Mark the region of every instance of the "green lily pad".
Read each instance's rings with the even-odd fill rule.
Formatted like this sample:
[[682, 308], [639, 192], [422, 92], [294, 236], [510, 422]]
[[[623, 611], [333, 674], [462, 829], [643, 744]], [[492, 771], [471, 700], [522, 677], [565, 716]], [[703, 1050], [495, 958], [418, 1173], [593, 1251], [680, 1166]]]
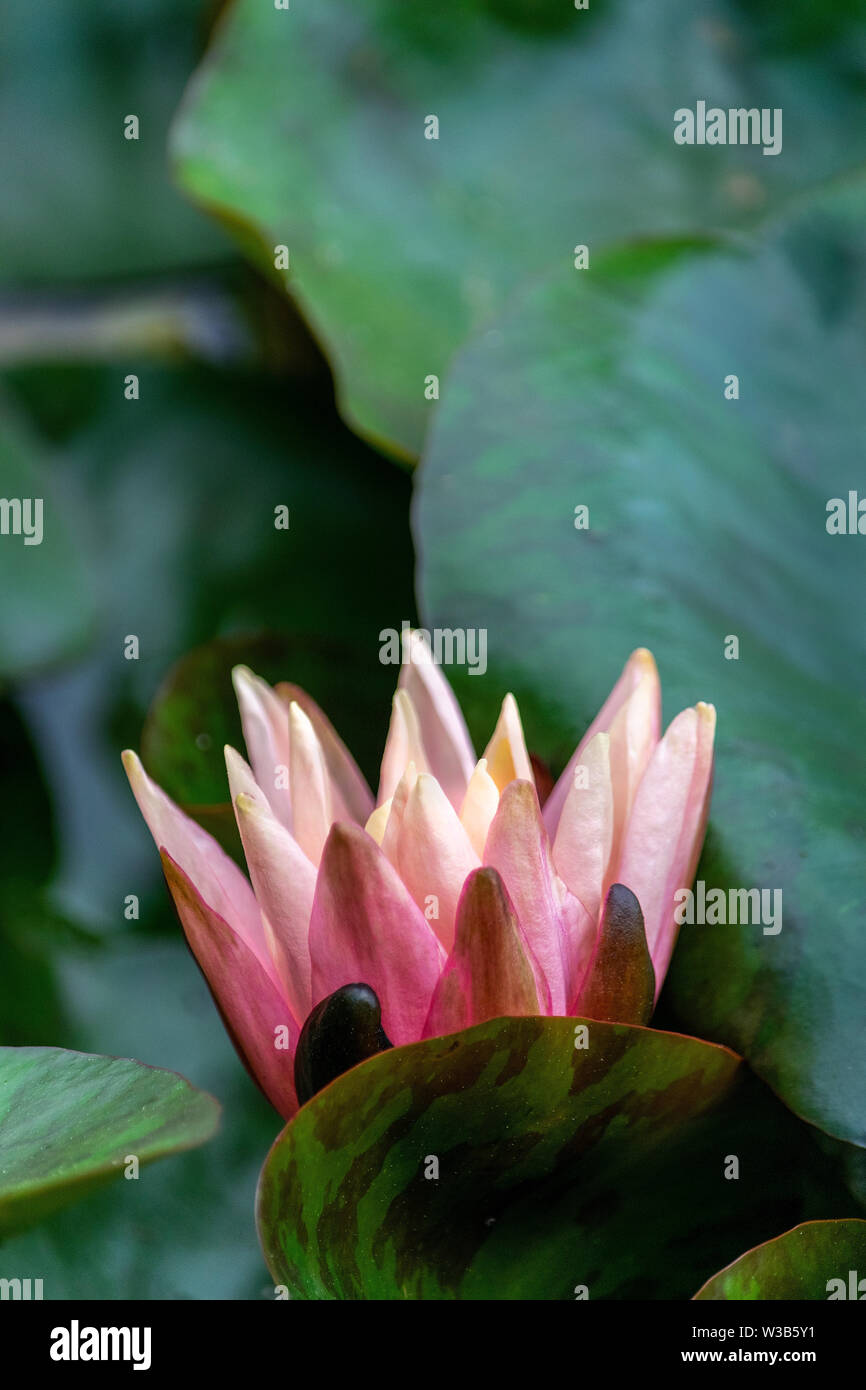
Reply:
[[[631, 649], [648, 645], [659, 661], [667, 718], [702, 698], [718, 706], [717, 772], [708, 840], [698, 876], [710, 887], [768, 890], [767, 909], [760, 923], [686, 926], [675, 954], [666, 996], [687, 1030], [734, 1046], [796, 1113], [839, 1138], [866, 1145], [866, 1072], [861, 1065], [866, 984], [866, 906], [862, 673], [866, 640], [853, 597], [862, 591], [864, 536], [828, 534], [828, 502], [862, 486], [865, 354], [856, 315], [860, 296], [838, 293], [857, 265], [835, 266], [817, 235], [804, 243], [793, 223], [761, 250], [702, 251], [670, 245], [629, 249], [581, 280], [559, 274], [526, 292], [490, 333], [460, 355], [422, 467], [415, 514], [422, 606], [427, 624], [487, 628], [490, 669], [485, 681], [462, 680], [490, 721], [505, 684], [526, 700], [529, 744], [561, 764], [596, 712]], [[739, 399], [724, 398], [728, 375], [739, 376]], [[579, 506], [589, 507], [589, 529], [576, 529]], [[809, 264], [802, 279], [797, 251]]]
[[[240, 0], [221, 28], [190, 89], [172, 134], [178, 179], [196, 201], [241, 233], [247, 250], [274, 274], [276, 245], [289, 247], [287, 283], [333, 362], [343, 412], [362, 433], [417, 454], [435, 406], [424, 395], [428, 375], [444, 376], [455, 349], [500, 307], [513, 286], [556, 264], [571, 265], [576, 243], [592, 249], [622, 237], [745, 225], [783, 198], [856, 164], [866, 153], [866, 128], [855, 66], [846, 68], [836, 48], [815, 46], [808, 63], [775, 48], [773, 29], [763, 31], [759, 46], [743, 6], [707, 0], [611, 0], [580, 11], [566, 1], [458, 0], [415, 7], [390, 0], [321, 0], [280, 10], [256, 0]], [[784, 110], [782, 152], [767, 158], [758, 146], [679, 147], [673, 139], [674, 111], [706, 98], [724, 108], [757, 106]], [[439, 119], [438, 139], [424, 138], [431, 114]]]
[[866, 1221], [848, 1219], [807, 1222], [747, 1252], [707, 1281], [694, 1297], [704, 1301], [747, 1300], [820, 1300], [853, 1298], [859, 1301], [866, 1300]]
[[0, 1235], [24, 1228], [113, 1178], [123, 1175], [133, 1155], [140, 1165], [203, 1144], [216, 1130], [220, 1107], [212, 1097], [195, 1089], [183, 1077], [130, 1060], [42, 1047], [0, 1048]]
[[[700, 1223], [687, 1200], [671, 1201], [671, 1148], [695, 1120], [730, 1091], [739, 1063], [734, 1054], [698, 1040], [626, 1025], [586, 1023], [588, 1047], [579, 1047], [581, 1019], [504, 1017], [459, 1033], [384, 1052], [343, 1075], [306, 1104], [278, 1138], [265, 1165], [259, 1187], [258, 1222], [265, 1257], [276, 1283], [287, 1286], [292, 1297], [320, 1299], [574, 1298], [577, 1285], [586, 1285], [590, 1298], [624, 1296], [647, 1271], [649, 1242], [660, 1242], [680, 1223], [676, 1237], [685, 1241], [689, 1221]], [[659, 1180], [661, 1160], [667, 1164], [668, 1184]], [[703, 1157], [719, 1179], [719, 1162]]]

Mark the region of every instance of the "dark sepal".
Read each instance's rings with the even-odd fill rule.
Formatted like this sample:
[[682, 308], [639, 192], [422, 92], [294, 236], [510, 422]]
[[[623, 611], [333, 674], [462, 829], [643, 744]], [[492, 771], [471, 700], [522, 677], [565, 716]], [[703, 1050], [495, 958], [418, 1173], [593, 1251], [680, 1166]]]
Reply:
[[581, 1016], [604, 1021], [645, 1025], [652, 1013], [655, 989], [654, 972], [646, 940], [644, 921], [639, 901], [632, 891], [623, 884], [615, 883], [610, 888], [606, 898], [594, 956], [575, 1008]]
[[381, 1026], [381, 1009], [377, 995], [371, 987], [363, 983], [353, 983], [340, 988], [324, 999], [310, 1012], [301, 1032], [295, 1057], [295, 1085], [299, 1104], [304, 1104], [337, 1077], [364, 1060], [393, 1046]]

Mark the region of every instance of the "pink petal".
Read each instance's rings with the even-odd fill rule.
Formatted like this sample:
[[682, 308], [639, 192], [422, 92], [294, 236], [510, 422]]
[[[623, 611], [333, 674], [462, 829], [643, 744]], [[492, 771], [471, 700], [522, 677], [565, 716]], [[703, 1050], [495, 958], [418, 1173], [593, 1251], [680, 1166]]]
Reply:
[[610, 725], [610, 760], [614, 805], [614, 824], [608, 883], [615, 875], [625, 827], [632, 809], [637, 790], [660, 736], [661, 702], [660, 684], [654, 661], [650, 660], [638, 684], [618, 710]]
[[310, 926], [310, 945], [314, 1004], [343, 985], [358, 982], [368, 983], [380, 998], [384, 1031], [396, 1046], [419, 1039], [435, 985], [446, 959], [436, 936], [381, 850], [361, 828], [349, 823], [337, 823], [331, 828], [321, 861]]
[[625, 835], [617, 877], [635, 893], [643, 911], [647, 940], [655, 970], [657, 994], [666, 973], [678, 930], [675, 920], [675, 893], [692, 885], [704, 837], [712, 783], [713, 745], [716, 717], [714, 707], [702, 703], [676, 716], [655, 750], [637, 792]]
[[441, 1035], [501, 1016], [529, 1016], [544, 1012], [538, 1000], [535, 968], [512, 906], [499, 874], [493, 868], [483, 867], [474, 871], [467, 880], [458, 909], [454, 949], [435, 991], [424, 1031], [424, 1037]]
[[225, 1025], [243, 1063], [277, 1111], [288, 1120], [298, 1109], [293, 1077], [293, 1060], [300, 1029], [286, 1000], [237, 931], [206, 903], [188, 876], [164, 849], [161, 855], [165, 874], [188, 944], [205, 977]]
[[374, 809], [374, 799], [366, 781], [350, 753], [326, 716], [313, 699], [298, 686], [282, 681], [274, 690], [285, 705], [297, 703], [309, 719], [322, 749], [330, 778], [334, 819], [351, 819], [364, 824]]
[[569, 946], [569, 928], [564, 910], [563, 888], [553, 870], [547, 833], [543, 823], [534, 786], [525, 781], [512, 781], [503, 793], [487, 839], [484, 863], [498, 870], [540, 971], [539, 997], [550, 1005], [545, 1011], [564, 1016], [569, 1001], [567, 993]]
[[136, 754], [126, 749], [122, 759], [133, 793], [158, 849], [165, 849], [195, 885], [210, 908], [232, 925], [272, 978], [276, 981], [276, 970], [271, 960], [256, 900], [249, 883], [233, 861], [210, 835], [188, 816], [149, 778]]
[[660, 730], [661, 698], [657, 668], [652, 654], [646, 649], [640, 648], [633, 652], [626, 663], [620, 676], [598, 714], [584, 735], [572, 757], [544, 805], [544, 817], [550, 836], [554, 838], [566, 798], [572, 786], [574, 769], [581, 761], [585, 747], [598, 732], [608, 732], [621, 708], [643, 682], [651, 696], [649, 703], [655, 705], [654, 724], [656, 741]]
[[420, 724], [413, 702], [405, 690], [398, 688], [395, 694], [392, 707], [392, 714], [381, 765], [380, 782], [377, 802], [381, 803], [392, 797], [408, 764], [412, 762], [418, 772], [430, 770], [421, 735]]
[[263, 794], [256, 786], [246, 765], [234, 750], [226, 749], [226, 758], [238, 826], [255, 893], [262, 915], [271, 955], [277, 967], [284, 991], [296, 1018], [305, 1020], [312, 1007], [311, 976], [308, 935], [317, 871], [289, 833], [274, 816]]
[[[575, 1000], [588, 975], [596, 945], [598, 929], [598, 919], [590, 915], [579, 899], [567, 890], [561, 881], [557, 879], [562, 895], [561, 911], [565, 927], [566, 948], [565, 996], [568, 1001]], [[567, 1004], [565, 1013], [574, 1012]]]
[[534, 784], [534, 775], [525, 742], [518, 707], [513, 695], [509, 694], [504, 699], [496, 728], [483, 756], [487, 763], [487, 772], [501, 793], [509, 782], [516, 779], [525, 780]]
[[432, 774], [423, 773], [417, 777], [408, 793], [402, 813], [392, 808], [392, 821], [398, 826], [396, 835], [386, 831], [382, 848], [397, 870], [417, 905], [424, 913], [446, 950], [450, 950], [453, 941], [457, 904], [467, 876], [480, 862], [454, 809]]
[[250, 767], [240, 754], [230, 745], [226, 744], [223, 749], [231, 799], [233, 806], [238, 796], [242, 794], [270, 805], [266, 793], [260, 788]]
[[481, 758], [473, 771], [460, 812], [461, 822], [477, 855], [482, 859], [488, 833], [499, 804], [499, 791], [488, 772], [486, 759]]
[[428, 644], [417, 632], [413, 632], [404, 643], [404, 660], [398, 684], [410, 697], [417, 714], [421, 737], [432, 772], [455, 809], [460, 807], [475, 764], [475, 756], [463, 716], [456, 698], [440, 667], [435, 664]]
[[289, 788], [290, 742], [288, 710], [268, 684], [242, 665], [233, 669], [232, 677], [239, 707], [248, 755], [258, 784], [267, 797], [276, 816], [289, 831], [293, 829], [291, 799]]
[[[614, 818], [609, 734], [597, 733], [584, 748], [581, 763], [573, 768], [574, 780], [562, 811], [553, 848], [553, 861], [558, 872], [571, 892], [578, 897], [592, 918], [597, 921], [612, 847]], [[583, 771], [587, 785], [583, 785], [576, 780], [578, 770]]]
[[[381, 846], [390, 863], [396, 864], [400, 832], [409, 796], [417, 780], [418, 773], [414, 762], [410, 760], [392, 796], [382, 806], [389, 806], [389, 813], [380, 837], [373, 836]], [[378, 829], [378, 825], [374, 825], [374, 829]]]
[[289, 709], [290, 745], [290, 780], [293, 821], [292, 832], [296, 841], [312, 864], [318, 865], [326, 838], [333, 820], [331, 801], [330, 780], [324, 756], [311, 722], [299, 705], [293, 703]]

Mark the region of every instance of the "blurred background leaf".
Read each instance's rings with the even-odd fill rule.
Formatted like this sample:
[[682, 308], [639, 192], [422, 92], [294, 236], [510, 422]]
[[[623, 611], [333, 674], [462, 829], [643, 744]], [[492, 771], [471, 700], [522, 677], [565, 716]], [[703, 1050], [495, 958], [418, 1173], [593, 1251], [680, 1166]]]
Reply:
[[3, 543], [0, 547], [0, 590], [7, 599], [0, 608], [0, 679], [53, 662], [80, 647], [89, 635], [93, 620], [92, 599], [84, 556], [74, 538], [75, 530], [63, 489], [48, 478], [39, 443], [8, 408], [0, 416], [0, 470], [4, 503], [19, 510], [3, 514]]
[[[206, 40], [209, 21], [216, 7], [201, 0], [91, 0], [83, 6], [74, 0], [56, 0], [50, 7], [22, 6], [8, 0], [2, 5], [3, 81], [0, 91], [0, 121], [9, 135], [0, 154], [0, 180], [4, 189], [4, 216], [0, 237], [0, 262], [4, 284], [45, 285], [107, 278], [212, 263], [226, 255], [225, 237], [186, 206], [165, 177], [166, 130], [189, 72]], [[124, 139], [124, 117], [139, 116], [140, 140]]]
[[[648, 645], [657, 656], [668, 718], [700, 698], [718, 705], [717, 774], [708, 838], [699, 872], [709, 886], [781, 889], [782, 933], [766, 935], [758, 924], [684, 928], [664, 994], [684, 1028], [740, 1050], [794, 1111], [837, 1137], [866, 1146], [866, 1076], [861, 1065], [866, 964], [863, 797], [863, 627], [852, 619], [851, 596], [862, 590], [861, 538], [827, 534], [827, 499], [847, 496], [862, 478], [864, 348], [856, 301], [836, 295], [840, 270], [819, 251], [804, 282], [791, 252], [803, 244], [796, 222], [785, 222], [766, 246], [713, 253], [668, 244], [625, 249], [590, 277], [553, 276], [519, 298], [493, 329], [460, 356], [423, 464], [415, 514], [422, 606], [430, 623], [487, 627], [490, 670], [484, 680], [462, 680], [492, 720], [504, 683], [530, 696], [529, 741], [561, 766], [634, 647]], [[726, 376], [739, 374], [740, 399], [724, 399]], [[728, 634], [739, 636], [739, 660], [724, 659]], [[574, 511], [589, 506], [590, 529], [575, 530]], [[822, 294], [816, 265], [831, 267]]]
[[[62, 802], [57, 902], [94, 927], [116, 920], [132, 876], [155, 866], [116, 756], [121, 747], [139, 745], [145, 712], [176, 659], [198, 644], [219, 637], [267, 632], [282, 640], [287, 666], [270, 670], [288, 680], [302, 675], [373, 776], [384, 740], [395, 673], [378, 663], [379, 630], [414, 617], [408, 479], [352, 437], [328, 409], [329, 396], [282, 381], [192, 367], [174, 370], [140, 363], [141, 399], [124, 400], [121, 376], [107, 367], [20, 368], [8, 378], [36, 421], [53, 433], [49, 470], [72, 498], [97, 606], [98, 639], [83, 661], [29, 682], [19, 695], [55, 798]], [[221, 776], [222, 734], [216, 726], [188, 730], [187, 755], [210, 769], [211, 787]], [[57, 420], [57, 381], [71, 391], [70, 376], [81, 384], [74, 418]], [[233, 700], [227, 663], [211, 698], [225, 710]], [[140, 660], [124, 660], [125, 637], [139, 639]], [[289, 530], [276, 530], [274, 508], [289, 506]], [[194, 743], [202, 731], [212, 739], [205, 754]], [[169, 788], [188, 801], [171, 777]]]
[[[447, 0], [434, 6], [402, 6], [391, 0], [324, 0], [286, 12], [251, 0], [238, 0], [207, 53], [172, 133], [177, 177], [196, 200], [242, 234], [249, 253], [273, 270], [275, 245], [288, 245], [291, 259], [285, 281], [330, 355], [345, 416], [364, 434], [408, 455], [418, 454], [434, 407], [424, 396], [425, 377], [445, 374], [460, 343], [490, 320], [516, 285], [555, 265], [571, 266], [575, 244], [587, 244], [593, 255], [624, 237], [746, 226], [784, 200], [866, 159], [866, 22], [862, 9], [823, 19], [803, 3], [782, 20], [762, 5], [755, 28], [750, 7], [721, 0], [595, 0], [586, 12], [555, 0]], [[782, 108], [783, 155], [766, 158], [758, 146], [680, 147], [673, 140], [674, 111], [702, 99], [722, 107]], [[792, 39], [815, 29], [821, 39], [804, 57]], [[425, 117], [439, 117], [439, 140], [424, 139]]]

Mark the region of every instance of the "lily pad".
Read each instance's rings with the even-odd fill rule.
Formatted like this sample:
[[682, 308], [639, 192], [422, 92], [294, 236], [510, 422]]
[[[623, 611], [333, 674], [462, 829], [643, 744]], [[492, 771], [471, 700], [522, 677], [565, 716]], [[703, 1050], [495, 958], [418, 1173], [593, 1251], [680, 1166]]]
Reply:
[[[260, 1236], [272, 1277], [295, 1297], [319, 1299], [552, 1299], [575, 1298], [577, 1286], [586, 1286], [589, 1297], [631, 1296], [652, 1263], [647, 1244], [687, 1238], [688, 1222], [701, 1223], [687, 1200], [671, 1201], [670, 1175], [683, 1185], [675, 1148], [694, 1122], [730, 1091], [739, 1063], [733, 1053], [698, 1040], [626, 1025], [586, 1022], [586, 1047], [581, 1047], [583, 1020], [533, 1017], [496, 1019], [463, 1032], [383, 1052], [335, 1080], [303, 1107], [278, 1138], [264, 1167], [257, 1201]], [[720, 1164], [704, 1155], [704, 1166], [712, 1167], [716, 1189], [723, 1188]]]
[[[662, 673], [667, 718], [701, 698], [718, 706], [717, 772], [708, 840], [697, 876], [710, 888], [760, 890], [768, 895], [737, 924], [684, 926], [665, 996], [688, 1031], [726, 1043], [742, 1053], [795, 1112], [839, 1138], [866, 1145], [866, 1073], [862, 1065], [866, 956], [866, 907], [862, 674], [866, 641], [852, 598], [862, 591], [864, 536], [828, 532], [828, 503], [862, 486], [865, 354], [851, 299], [836, 291], [857, 266], [832, 267], [816, 235], [806, 278], [798, 272], [806, 247], [788, 224], [766, 247], [711, 252], [670, 245], [627, 249], [588, 275], [550, 277], [519, 298], [493, 331], [460, 355], [422, 467], [415, 513], [422, 605], [427, 623], [488, 629], [487, 718], [507, 683], [541, 718], [525, 718], [537, 751], [562, 763], [587, 726], [632, 648], [650, 646]], [[732, 374], [739, 379], [739, 397], [726, 397]]]
[[[455, 349], [498, 310], [514, 286], [557, 264], [571, 265], [575, 244], [589, 245], [592, 254], [622, 237], [748, 225], [782, 199], [855, 165], [866, 153], [866, 127], [857, 75], [833, 46], [815, 47], [806, 64], [765, 26], [758, 45], [745, 7], [712, 0], [609, 0], [580, 11], [565, 0], [447, 0], [430, 7], [385, 0], [318, 0], [279, 10], [258, 0], [239, 0], [221, 28], [187, 94], [171, 140], [178, 179], [197, 202], [226, 222], [257, 260], [275, 274], [275, 246], [288, 247], [287, 283], [332, 360], [343, 412], [362, 433], [416, 455], [435, 407], [424, 393], [428, 375], [444, 377]], [[708, 98], [710, 105], [784, 110], [782, 151], [767, 158], [758, 145], [680, 146], [674, 142], [674, 112]]]
[[[703, 1301], [748, 1300], [791, 1300], [866, 1299], [866, 1221], [848, 1219], [807, 1222], [747, 1252], [709, 1280], [694, 1297]], [[861, 1286], [860, 1270], [864, 1272]]]
[[216, 1130], [219, 1114], [218, 1102], [174, 1073], [152, 1068], [132, 1060], [40, 1047], [0, 1048], [0, 1232], [3, 1236], [26, 1227], [113, 1178], [121, 1176], [134, 1156], [139, 1166], [204, 1143]]

